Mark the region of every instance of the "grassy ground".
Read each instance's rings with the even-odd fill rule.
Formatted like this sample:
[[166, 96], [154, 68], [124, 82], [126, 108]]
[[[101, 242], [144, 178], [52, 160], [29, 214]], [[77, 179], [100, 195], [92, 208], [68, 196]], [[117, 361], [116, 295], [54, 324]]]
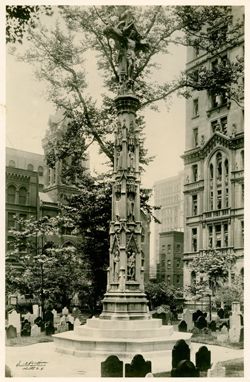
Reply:
[[244, 347], [244, 343], [242, 342], [236, 343], [232, 343], [228, 341], [220, 341], [215, 338], [215, 337], [208, 335], [204, 335], [200, 334], [202, 335], [193, 335], [191, 339], [191, 342], [201, 343], [205, 344], [221, 346], [236, 349], [243, 349]]
[[220, 362], [220, 365], [225, 367], [226, 369], [226, 377], [244, 377], [244, 360], [243, 358], [239, 358], [239, 359], [230, 360], [222, 362]]

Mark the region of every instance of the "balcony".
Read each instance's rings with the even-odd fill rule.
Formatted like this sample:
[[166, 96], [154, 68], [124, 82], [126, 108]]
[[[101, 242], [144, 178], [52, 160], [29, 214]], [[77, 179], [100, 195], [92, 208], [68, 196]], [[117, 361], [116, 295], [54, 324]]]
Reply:
[[203, 222], [209, 221], [211, 220], [215, 220], [217, 219], [229, 217], [231, 214], [231, 208], [225, 208], [223, 209], [217, 210], [205, 212], [203, 213], [202, 218]]

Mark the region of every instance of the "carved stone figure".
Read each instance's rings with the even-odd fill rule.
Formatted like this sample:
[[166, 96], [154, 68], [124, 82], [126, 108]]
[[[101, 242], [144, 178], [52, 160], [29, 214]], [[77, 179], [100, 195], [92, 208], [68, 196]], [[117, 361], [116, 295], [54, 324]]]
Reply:
[[113, 278], [115, 282], [117, 282], [119, 277], [120, 263], [120, 257], [119, 250], [116, 250], [113, 258], [114, 266], [114, 271]]
[[128, 210], [127, 214], [128, 216], [128, 220], [134, 220], [134, 196], [131, 194], [129, 194], [128, 197]]
[[135, 280], [135, 275], [136, 257], [136, 253], [133, 251], [128, 253], [127, 266], [127, 279], [132, 281]]

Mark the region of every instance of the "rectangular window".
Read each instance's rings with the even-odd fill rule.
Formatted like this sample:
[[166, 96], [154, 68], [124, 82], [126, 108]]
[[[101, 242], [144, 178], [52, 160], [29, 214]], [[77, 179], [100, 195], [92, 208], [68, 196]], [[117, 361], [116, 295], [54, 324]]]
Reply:
[[198, 128], [194, 128], [193, 131], [193, 141], [194, 147], [197, 147], [198, 145]]
[[196, 164], [192, 166], [192, 170], [193, 180], [194, 182], [198, 180], [198, 165]]
[[167, 260], [167, 268], [170, 269], [171, 267], [171, 260]]
[[229, 204], [229, 195], [228, 188], [225, 188], [225, 208], [228, 208]]
[[176, 244], [176, 252], [180, 253], [181, 251], [181, 244]]
[[169, 243], [167, 246], [167, 253], [170, 254], [171, 252], [171, 246]]
[[217, 209], [221, 209], [222, 207], [222, 190], [217, 190]]
[[229, 224], [225, 223], [223, 229], [224, 227], [224, 246], [227, 247], [228, 247], [228, 225]]
[[171, 276], [169, 275], [167, 275], [167, 284], [169, 285], [171, 281]]
[[208, 227], [208, 248], [213, 248], [213, 226], [211, 225], [209, 226]]
[[180, 259], [177, 259], [176, 262], [176, 268], [180, 268]]
[[221, 248], [221, 225], [215, 225], [215, 229], [216, 241], [216, 248]]
[[193, 117], [197, 117], [199, 114], [199, 106], [198, 99], [199, 98], [193, 100]]
[[180, 282], [180, 275], [177, 275], [176, 278], [176, 283], [179, 284]]
[[197, 252], [197, 228], [192, 228], [192, 250], [193, 252]]
[[210, 209], [213, 210], [213, 191], [210, 191]]
[[227, 117], [223, 117], [223, 119], [222, 117], [220, 121], [221, 125], [221, 132], [225, 135], [227, 135]]
[[195, 216], [197, 215], [198, 211], [198, 198], [197, 194], [193, 195], [192, 196], [192, 215]]
[[219, 131], [219, 125], [217, 120], [213, 120], [215, 121], [211, 121], [211, 127], [212, 133], [215, 133], [218, 129]]

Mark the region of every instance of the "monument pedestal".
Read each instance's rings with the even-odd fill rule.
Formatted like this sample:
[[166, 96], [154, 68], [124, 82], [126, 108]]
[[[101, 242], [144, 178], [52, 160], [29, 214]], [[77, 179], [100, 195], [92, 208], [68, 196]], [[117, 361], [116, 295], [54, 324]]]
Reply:
[[[103, 361], [110, 355], [116, 355], [122, 360], [127, 360], [131, 361], [134, 355], [138, 354], [142, 354], [144, 358], [152, 361], [153, 368], [154, 372], [157, 372], [166, 370], [166, 362], [171, 360], [171, 351], [177, 340], [183, 339], [190, 345], [191, 333], [184, 333], [174, 332], [173, 326], [163, 326], [161, 319], [154, 319], [150, 318], [141, 320], [110, 319], [92, 318], [87, 320], [86, 325], [76, 326], [75, 330], [53, 335], [56, 351], [86, 358], [93, 357], [102, 357]], [[158, 363], [162, 359], [161, 364]]]

